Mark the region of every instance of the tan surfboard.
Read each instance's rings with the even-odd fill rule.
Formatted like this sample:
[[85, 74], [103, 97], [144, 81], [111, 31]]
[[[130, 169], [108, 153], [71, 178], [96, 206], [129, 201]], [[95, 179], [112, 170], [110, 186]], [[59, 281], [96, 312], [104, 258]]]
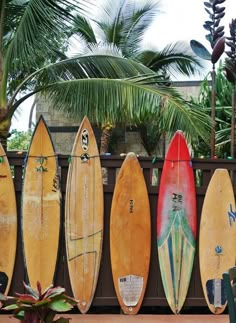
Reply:
[[59, 180], [57, 162], [53, 145], [46, 125], [43, 117], [40, 117], [33, 134], [30, 147], [28, 153], [25, 169], [23, 188], [22, 209], [22, 229], [24, 252], [25, 262], [30, 285], [35, 288], [38, 280], [41, 284], [43, 290], [53, 283], [58, 251], [60, 226], [60, 197]]
[[235, 218], [235, 202], [233, 190], [229, 174], [226, 169], [216, 169], [208, 186], [203, 205], [200, 225], [199, 240], [199, 261], [202, 287], [207, 304], [212, 313], [219, 314], [223, 312], [227, 304], [223, 283], [222, 274], [230, 267], [235, 266], [236, 225]]
[[9, 290], [12, 278], [14, 267], [16, 253], [17, 233], [17, 213], [15, 193], [12, 176], [7, 157], [0, 142], [0, 292], [7, 295]]
[[117, 178], [112, 203], [110, 223], [110, 243], [111, 263], [113, 280], [117, 297], [122, 310], [126, 314], [137, 314], [142, 303], [146, 287], [148, 276], [150, 259], [151, 241], [151, 232], [150, 211], [148, 195], [145, 180], [138, 160], [134, 153], [129, 153], [123, 163]]
[[68, 171], [65, 208], [65, 230], [67, 257], [70, 281], [74, 297], [78, 302], [78, 307], [81, 313], [86, 313], [90, 308], [94, 295], [98, 278], [102, 250], [103, 232], [103, 188], [100, 158], [94, 134], [90, 122], [86, 116], [81, 124], [75, 139]]

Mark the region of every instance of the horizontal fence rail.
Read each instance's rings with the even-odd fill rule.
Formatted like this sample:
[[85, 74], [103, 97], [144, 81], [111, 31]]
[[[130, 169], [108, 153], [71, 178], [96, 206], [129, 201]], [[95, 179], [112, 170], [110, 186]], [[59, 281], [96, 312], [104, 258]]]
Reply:
[[[159, 186], [163, 163], [163, 159], [154, 159], [147, 157], [138, 157], [145, 179], [149, 196], [151, 215], [151, 257], [149, 274], [147, 286], [142, 308], [151, 307], [168, 307], [162, 284], [158, 262], [156, 239], [156, 212]], [[110, 261], [109, 238], [110, 210], [114, 188], [118, 171], [122, 164], [124, 157], [116, 156], [101, 156], [101, 166], [107, 170], [107, 180], [104, 184], [104, 233], [102, 257], [98, 283], [91, 309], [98, 307], [118, 306], [118, 303], [113, 285]], [[214, 159], [192, 159], [192, 166], [194, 171], [196, 187], [197, 207], [197, 221], [198, 225], [196, 251], [193, 270], [190, 284], [184, 308], [193, 307], [207, 307], [202, 291], [200, 279], [198, 251], [198, 244], [199, 226], [203, 201], [208, 184], [213, 173], [216, 168], [227, 168], [230, 174], [235, 192], [236, 174], [236, 164], [234, 160]], [[17, 201], [18, 223], [17, 252], [14, 272], [9, 294], [12, 295], [16, 292], [23, 292], [22, 281], [26, 281], [26, 273], [23, 254], [21, 224], [21, 211], [22, 189], [25, 159], [26, 155], [8, 152], [7, 155], [12, 170]], [[68, 160], [69, 156], [63, 155], [58, 155], [58, 160], [62, 197], [61, 206], [61, 227], [60, 244], [57, 264], [55, 276], [55, 285], [60, 285], [65, 287], [68, 294], [72, 295], [67, 266], [65, 245], [64, 222], [64, 207], [67, 175], [69, 162]]]

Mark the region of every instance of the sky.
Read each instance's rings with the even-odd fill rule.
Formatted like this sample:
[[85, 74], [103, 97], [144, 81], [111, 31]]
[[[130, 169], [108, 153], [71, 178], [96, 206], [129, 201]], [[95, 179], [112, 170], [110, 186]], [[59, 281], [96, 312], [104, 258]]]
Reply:
[[[189, 44], [192, 39], [199, 41], [201, 43], [211, 52], [211, 48], [209, 43], [204, 36], [208, 33], [203, 27], [204, 22], [209, 19], [209, 14], [205, 11], [204, 0], [161, 0], [160, 2], [161, 12], [153, 24], [145, 37], [144, 46], [147, 47], [154, 46], [154, 48], [160, 49], [164, 48], [167, 44], [177, 41], [184, 41]], [[229, 23], [234, 19], [236, 19], [236, 0], [227, 0], [219, 7], [225, 7], [225, 17], [222, 18], [220, 25], [225, 27], [225, 36], [229, 36]], [[212, 64], [205, 64], [205, 69], [201, 74], [191, 78], [201, 80], [206, 74], [210, 65]], [[181, 80], [181, 78], [177, 80]]]
[[[145, 36], [143, 44], [145, 48], [156, 48], [160, 50], [164, 48], [168, 44], [177, 41], [185, 41], [189, 43], [191, 39], [197, 40], [210, 50], [209, 43], [204, 39], [207, 32], [203, 27], [204, 20], [208, 20], [208, 15], [204, 8], [204, 0], [159, 0], [161, 13], [160, 12]], [[13, 123], [11, 129], [18, 129], [19, 131], [23, 131], [27, 130], [30, 108], [33, 102], [32, 98], [21, 105], [20, 114], [17, 121], [17, 119], [13, 117]], [[228, 27], [231, 20], [236, 18], [236, 0], [225, 0], [224, 4], [220, 5], [226, 7], [225, 12], [225, 16], [221, 21], [221, 25], [225, 25], [225, 36], [229, 35], [229, 29]], [[202, 74], [191, 78], [201, 80], [207, 73], [209, 65], [205, 65], [205, 70], [203, 70]]]

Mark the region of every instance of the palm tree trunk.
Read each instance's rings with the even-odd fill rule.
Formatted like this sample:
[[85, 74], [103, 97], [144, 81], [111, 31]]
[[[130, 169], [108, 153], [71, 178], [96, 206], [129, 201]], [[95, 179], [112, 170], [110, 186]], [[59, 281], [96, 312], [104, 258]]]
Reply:
[[[103, 155], [107, 153], [108, 151], [109, 144], [111, 136], [113, 126], [109, 123], [108, 123], [103, 126], [102, 127], [101, 141], [100, 148], [100, 154]], [[102, 170], [103, 184], [108, 184], [108, 173], [107, 169], [103, 167]]]
[[100, 147], [100, 155], [108, 153], [108, 149], [110, 140], [113, 127], [110, 123], [105, 124], [107, 125], [102, 126], [101, 142]]
[[216, 98], [215, 87], [215, 68], [213, 63], [213, 69], [211, 74], [212, 76], [212, 81], [211, 98], [211, 116], [212, 120], [211, 137], [211, 158], [214, 158], [215, 154], [215, 103]]
[[7, 110], [4, 108], [0, 108], [0, 141], [5, 151], [7, 150], [7, 138], [10, 137], [10, 132], [9, 134], [11, 123], [11, 118], [7, 116]]
[[33, 112], [36, 105], [36, 100], [34, 97], [34, 100], [30, 109], [29, 119], [28, 126], [28, 130], [31, 130], [32, 128], [32, 124]]

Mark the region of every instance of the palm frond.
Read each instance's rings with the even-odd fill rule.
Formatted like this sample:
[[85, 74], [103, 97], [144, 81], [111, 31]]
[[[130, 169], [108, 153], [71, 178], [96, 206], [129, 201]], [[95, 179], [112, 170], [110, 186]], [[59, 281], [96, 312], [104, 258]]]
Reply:
[[117, 3], [119, 5], [114, 5], [114, 1], [109, 0], [105, 3], [104, 10], [106, 14], [101, 21], [97, 21], [97, 24], [104, 33], [104, 39], [108, 42], [114, 43], [122, 49], [123, 54], [127, 57], [131, 57], [134, 53], [138, 51], [141, 45], [141, 41], [147, 29], [150, 25], [156, 15], [157, 15], [158, 3], [157, 1], [146, 1], [144, 4], [137, 6], [137, 2], [133, 1], [126, 1], [122, 0]]
[[[122, 54], [121, 49], [116, 46], [115, 44], [109, 43], [105, 43], [99, 42], [101, 43], [90, 43], [80, 49], [79, 54], [81, 56], [90, 55], [95, 56], [112, 56], [117, 57], [124, 58]], [[75, 57], [77, 56], [79, 55], [75, 55]]]
[[37, 72], [37, 77], [38, 85], [47, 84], [58, 81], [65, 80], [69, 80], [89, 78], [109, 78], [111, 79], [126, 78], [139, 75], [144, 75], [148, 74], [155, 75], [152, 71], [143, 65], [131, 60], [126, 59], [119, 57], [110, 56], [106, 55], [86, 55], [84, 56], [80, 56], [76, 58], [71, 58], [43, 68]]
[[7, 47], [13, 36], [20, 21], [20, 20], [24, 13], [26, 5], [26, 3], [18, 2], [4, 1], [0, 6], [5, 6], [1, 8], [1, 13], [4, 9], [4, 11], [3, 21], [1, 21], [2, 27], [4, 26], [3, 35], [3, 41], [4, 47]]
[[[115, 79], [88, 79], [60, 82], [50, 85], [44, 93], [49, 97], [56, 109], [60, 109], [64, 111], [66, 115], [77, 117], [81, 117], [86, 115], [94, 122], [100, 123], [109, 121], [114, 124], [124, 124], [128, 122], [133, 124], [142, 122], [151, 117], [154, 121], [158, 116], [158, 112], [162, 105], [163, 99], [165, 102], [165, 113], [162, 114], [166, 125], [168, 124], [179, 129], [184, 126], [184, 132], [193, 134], [201, 137], [206, 141], [210, 132], [210, 122], [208, 117], [201, 111], [188, 106], [177, 91], [173, 88], [162, 86], [157, 86], [154, 78], [142, 76], [130, 79], [115, 80]], [[160, 122], [157, 118], [156, 122]]]
[[125, 59], [118, 56], [102, 55], [85, 55], [68, 59], [52, 64], [47, 65], [40, 69], [35, 71], [18, 84], [9, 102], [8, 106], [10, 107], [14, 104], [17, 94], [23, 90], [25, 90], [27, 86], [32, 84], [35, 91], [42, 87], [57, 81], [99, 77], [97, 78], [125, 78], [140, 75], [147, 75], [145, 74], [155, 75], [156, 74], [143, 65], [132, 60]]
[[106, 1], [103, 8], [102, 8], [106, 16], [102, 15], [103, 18], [102, 21], [96, 21], [97, 25], [99, 26], [102, 31], [104, 35], [104, 42], [105, 40], [109, 43], [113, 43], [117, 45], [118, 46], [120, 46], [120, 41], [122, 36], [123, 20], [123, 12], [126, 5], [126, 0], [120, 0], [115, 2], [113, 1]]
[[148, 74], [153, 76], [156, 74], [145, 66], [134, 61], [129, 59], [125, 59], [118, 56], [102, 55], [85, 55], [81, 56], [75, 57], [49, 65], [36, 72], [38, 83], [41, 84], [49, 83], [60, 80], [65, 80], [87, 78], [111, 78], [116, 79]]
[[231, 128], [229, 124], [229, 127], [222, 129], [220, 129], [220, 130], [216, 132], [216, 146], [222, 146], [229, 143], [231, 140]]
[[103, 4], [100, 8], [99, 16], [101, 16], [103, 21], [107, 23], [108, 24], [112, 24], [117, 17], [121, 16], [123, 11], [123, 9], [127, 1], [128, 0], [119, 0], [115, 1], [109, 0], [104, 0], [103, 3]]
[[168, 73], [177, 72], [188, 76], [197, 72], [202, 66], [199, 60], [195, 56], [191, 55], [190, 50], [186, 43], [182, 42], [175, 42], [177, 43], [167, 45], [163, 50], [159, 51], [152, 51], [148, 50], [141, 52], [137, 58], [138, 60], [153, 70], [157, 72], [163, 71]]
[[89, 19], [86, 18], [86, 17], [79, 15], [77, 15], [74, 20], [73, 27], [71, 31], [71, 35], [75, 34], [74, 33], [78, 34], [81, 38], [89, 44], [92, 43], [97, 43], [97, 41], [95, 33]]
[[204, 111], [197, 106], [191, 105], [183, 106], [179, 106], [179, 109], [176, 109], [174, 105], [169, 105], [167, 101], [167, 106], [165, 105], [163, 112], [163, 125], [164, 129], [169, 137], [169, 139], [173, 135], [175, 131], [180, 130], [184, 131], [186, 138], [186, 140], [190, 143], [194, 141], [198, 141], [199, 136], [203, 140], [208, 146], [210, 142], [210, 135], [211, 121], [210, 117], [206, 115]]
[[123, 44], [123, 48], [125, 49], [129, 56], [133, 56], [139, 52], [141, 48], [141, 43], [143, 39], [146, 32], [160, 11], [159, 8], [159, 1], [146, 1], [142, 6], [136, 7], [137, 1], [134, 6], [130, 8], [130, 12], [126, 11], [124, 18], [124, 31]]
[[[13, 70], [24, 69], [28, 70], [30, 66], [36, 66], [40, 65], [37, 61], [38, 57], [52, 53], [53, 47], [56, 41], [60, 42], [60, 38], [67, 29], [69, 24], [73, 21], [73, 16], [70, 9], [72, 5], [74, 10], [79, 10], [78, 6], [78, 2], [74, 3], [69, 0], [55, 0], [51, 1], [47, 0], [29, 0], [17, 6], [13, 6], [10, 1], [7, 1], [7, 9], [10, 15], [7, 19], [6, 25], [11, 27], [11, 21], [8, 19], [13, 19], [15, 28], [11, 32], [11, 37], [8, 37], [7, 51], [5, 55], [5, 66], [6, 74], [10, 69]], [[50, 40], [54, 39], [54, 43]]]

